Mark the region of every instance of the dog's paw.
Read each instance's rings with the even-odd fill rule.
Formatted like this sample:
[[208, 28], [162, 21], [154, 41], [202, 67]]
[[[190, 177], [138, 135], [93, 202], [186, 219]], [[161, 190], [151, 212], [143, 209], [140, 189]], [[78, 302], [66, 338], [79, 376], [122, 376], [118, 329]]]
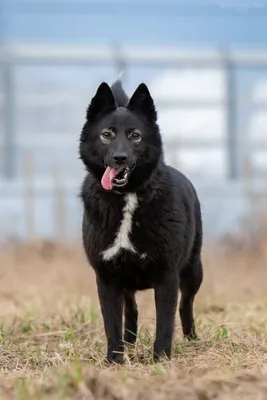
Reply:
[[192, 333], [188, 335], [184, 335], [185, 342], [186, 341], [198, 341], [202, 340], [195, 334], [197, 333]]
[[155, 363], [159, 363], [167, 361], [167, 362], [170, 361], [171, 357], [171, 352], [169, 351], [167, 356], [166, 352], [163, 350], [161, 351], [154, 351], [153, 356], [153, 362]]
[[108, 356], [106, 359], [106, 364], [110, 366], [118, 364], [119, 365], [121, 365], [125, 363], [125, 359], [123, 354], [121, 353], [119, 353], [115, 354], [115, 352], [112, 356]]

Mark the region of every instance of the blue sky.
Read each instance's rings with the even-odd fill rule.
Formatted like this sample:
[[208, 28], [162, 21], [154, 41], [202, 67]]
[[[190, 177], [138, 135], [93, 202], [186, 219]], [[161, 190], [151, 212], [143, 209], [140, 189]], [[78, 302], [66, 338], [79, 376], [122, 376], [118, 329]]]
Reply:
[[261, 47], [267, 45], [267, 4], [260, 0], [250, 1], [246, 0], [204, 1], [191, 1], [186, 2], [179, 0], [174, 1], [154, 0], [108, 0], [104, 1], [60, 0], [0, 0], [1, 12], [0, 33], [4, 39], [12, 41], [28, 41], [82, 43], [167, 44], [174, 45], [178, 44], [221, 45], [255, 45]]
[[[267, 47], [267, 0], [185, 0], [46, 0], [0, 0], [0, 40], [15, 42], [94, 44], [110, 44], [177, 45], [236, 47]], [[65, 90], [79, 98], [79, 94], [88, 93], [88, 101], [97, 84], [103, 79], [110, 83], [115, 79], [114, 70], [106, 66], [82, 69], [69, 67], [33, 67], [27, 66], [16, 70], [16, 88], [20, 88], [21, 93], [50, 90], [55, 91]], [[58, 128], [58, 123], [66, 120], [68, 127], [60, 127], [59, 133], [65, 132], [72, 136], [75, 143], [87, 104], [84, 104], [84, 110], [71, 110], [69, 118], [65, 118], [69, 109], [55, 107], [55, 110], [30, 109], [25, 114], [25, 109], [18, 109], [16, 117], [17, 135], [32, 133], [32, 144], [36, 146], [44, 125], [44, 137], [48, 126], [52, 133]], [[237, 78], [238, 97], [245, 97], [253, 82], [262, 78], [257, 71], [239, 71]], [[149, 81], [155, 72], [147, 69], [130, 68], [127, 72], [126, 86], [132, 90], [141, 80]], [[52, 153], [42, 148], [35, 153], [36, 159], [49, 174], [51, 165], [47, 161]], [[239, 126], [241, 133], [246, 132], [249, 111], [240, 108], [237, 113]], [[39, 203], [38, 216], [46, 216], [38, 226], [44, 230], [49, 229], [47, 209], [47, 198], [43, 205]], [[61, 165], [67, 165], [77, 158], [76, 147], [70, 150], [68, 162]], [[48, 112], [52, 122], [48, 124], [40, 124], [40, 120], [48, 119]], [[227, 215], [241, 207], [231, 207], [226, 211]], [[20, 217], [22, 212], [14, 212], [15, 218]], [[211, 207], [210, 203], [206, 203], [208, 211]], [[71, 214], [76, 216], [78, 211], [74, 210]], [[64, 152], [58, 156], [63, 158]], [[217, 212], [218, 205], [214, 204]], [[234, 226], [231, 221], [229, 226]]]
[[[238, 46], [267, 47], [267, 1], [257, 0], [120, 0], [0, 0], [0, 37], [6, 41], [17, 42], [60, 43], [95, 43], [158, 45], [188, 45], [203, 47], [209, 46], [234, 47]], [[255, 70], [239, 74], [238, 85], [241, 93], [260, 75]], [[78, 85], [78, 71], [74, 72], [66, 71], [67, 81], [71, 84], [69, 77], [73, 75], [73, 84]], [[151, 72], [144, 70], [136, 71], [132, 74], [137, 78], [146, 79]], [[99, 79], [110, 74], [110, 80], [114, 79], [113, 72], [105, 70], [98, 70]], [[65, 72], [61, 69], [58, 73], [63, 77]], [[47, 74], [42, 74], [47, 76], [51, 73], [47, 69]], [[58, 75], [55, 71], [51, 72], [54, 76]], [[96, 70], [90, 77], [96, 76]]]
[[[118, 44], [167, 45], [183, 45], [204, 47], [209, 46], [230, 47], [267, 47], [267, 0], [266, 4], [261, 0], [163, 0], [0, 0], [0, 34], [4, 40], [18, 42], [94, 44]], [[254, 78], [258, 76], [258, 72], [243, 73], [245, 79], [241, 79], [242, 85], [249, 85]], [[144, 70], [139, 72], [145, 79], [149, 72]], [[75, 78], [75, 86], [79, 79]]]
[[[62, 0], [0, 0], [0, 37], [7, 41], [16, 42], [94, 44], [108, 43], [113, 44], [173, 45], [235, 47], [267, 47], [267, 0], [266, 4], [261, 0], [186, 0]], [[72, 85], [79, 88], [79, 81], [84, 88], [85, 81], [78, 69], [66, 68], [53, 70], [47, 69], [37, 70], [32, 68], [25, 76], [23, 70], [19, 80], [23, 84], [28, 85], [36, 73], [40, 80], [44, 80], [50, 76], [59, 77], [68, 87]], [[260, 78], [261, 73], [254, 71], [244, 71], [237, 76], [238, 95], [242, 97], [255, 79]], [[98, 80], [115, 80], [114, 72], [104, 67], [88, 73], [88, 80], [94, 81], [94, 86]], [[131, 89], [140, 79], [144, 80], [149, 79], [152, 71], [143, 69], [131, 71], [127, 72]], [[242, 118], [244, 124], [247, 118]]]

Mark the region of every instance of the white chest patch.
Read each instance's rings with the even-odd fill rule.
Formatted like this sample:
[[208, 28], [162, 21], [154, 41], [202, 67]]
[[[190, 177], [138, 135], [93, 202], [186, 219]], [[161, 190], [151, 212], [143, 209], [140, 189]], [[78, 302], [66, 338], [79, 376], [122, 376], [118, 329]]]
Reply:
[[132, 228], [133, 215], [138, 206], [138, 200], [137, 195], [132, 193], [125, 194], [125, 205], [123, 209], [123, 215], [121, 223], [118, 231], [115, 238], [113, 245], [102, 253], [104, 261], [108, 261], [115, 257], [121, 249], [125, 249], [132, 252], [136, 253], [136, 250], [130, 241], [129, 236], [131, 232]]

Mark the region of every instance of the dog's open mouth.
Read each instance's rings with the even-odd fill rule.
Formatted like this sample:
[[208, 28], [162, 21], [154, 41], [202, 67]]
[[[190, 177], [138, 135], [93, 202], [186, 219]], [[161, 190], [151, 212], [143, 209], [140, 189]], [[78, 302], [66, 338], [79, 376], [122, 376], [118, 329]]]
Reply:
[[129, 176], [134, 167], [134, 165], [131, 167], [113, 167], [107, 166], [103, 176], [101, 182], [102, 185], [105, 190], [111, 190], [115, 187], [117, 188], [121, 188], [127, 185]]

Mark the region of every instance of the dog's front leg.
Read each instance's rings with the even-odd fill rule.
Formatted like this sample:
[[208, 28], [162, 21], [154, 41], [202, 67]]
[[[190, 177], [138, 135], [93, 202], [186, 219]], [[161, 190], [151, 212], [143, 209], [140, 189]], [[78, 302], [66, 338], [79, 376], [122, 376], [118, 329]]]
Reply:
[[123, 293], [121, 289], [114, 283], [108, 284], [99, 277], [97, 277], [97, 285], [100, 304], [103, 318], [104, 322], [105, 331], [107, 339], [107, 361], [110, 363], [123, 363], [124, 359], [123, 354], [122, 329], [122, 319], [123, 297]]
[[172, 342], [175, 320], [175, 316], [177, 307], [178, 295], [178, 290], [179, 284], [177, 276], [173, 275], [168, 277], [165, 281], [158, 285], [154, 286], [155, 294], [156, 316], [156, 339], [154, 345], [154, 361], [158, 361], [161, 356], [167, 356], [170, 360], [171, 356], [171, 352]]

